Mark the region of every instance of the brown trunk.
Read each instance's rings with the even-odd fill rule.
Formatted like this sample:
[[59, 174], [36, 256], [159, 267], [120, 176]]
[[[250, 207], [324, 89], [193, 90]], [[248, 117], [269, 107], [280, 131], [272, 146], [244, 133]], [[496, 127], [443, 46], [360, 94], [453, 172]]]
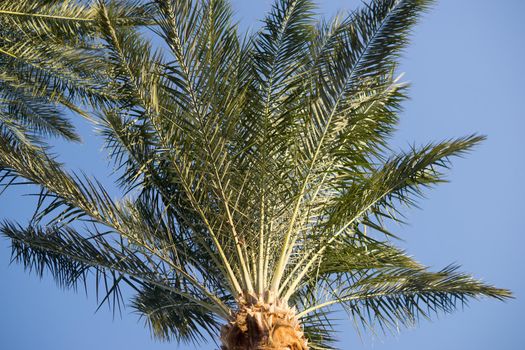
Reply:
[[296, 316], [296, 310], [281, 302], [268, 297], [260, 298], [248, 294], [239, 301], [239, 309], [231, 318], [230, 322], [222, 327], [221, 334], [222, 350], [308, 350], [307, 341], [302, 331], [300, 323]]

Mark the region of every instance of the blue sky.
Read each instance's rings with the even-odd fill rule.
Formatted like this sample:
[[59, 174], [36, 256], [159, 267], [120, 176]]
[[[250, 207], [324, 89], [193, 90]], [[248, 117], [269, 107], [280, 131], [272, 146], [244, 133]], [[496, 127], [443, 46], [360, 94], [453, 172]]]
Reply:
[[[441, 315], [430, 322], [423, 320], [416, 329], [401, 329], [399, 334], [387, 336], [365, 334], [359, 339], [348, 321], [340, 321], [340, 349], [450, 349], [505, 349], [513, 350], [521, 348], [525, 342], [522, 313], [525, 309], [524, 247], [525, 237], [522, 226], [525, 164], [523, 160], [525, 120], [522, 106], [525, 101], [525, 19], [525, 2], [520, 0], [491, 1], [487, 0], [441, 0], [414, 30], [412, 43], [405, 52], [400, 69], [411, 84], [410, 94], [394, 142], [396, 148], [475, 133], [488, 134], [488, 140], [464, 159], [456, 159], [449, 176], [451, 182], [427, 192], [427, 199], [420, 202], [420, 209], [412, 209], [406, 212], [410, 225], [393, 228], [405, 241], [399, 244], [422, 262], [437, 269], [452, 263], [462, 264], [462, 270], [501, 287], [510, 288], [517, 298], [504, 304], [489, 300], [471, 301], [470, 306], [451, 315]], [[24, 272], [20, 266], [9, 264], [9, 243], [2, 239], [0, 243], [0, 348], [8, 350], [36, 349], [45, 350], [78, 349], [193, 349], [193, 346], [153, 342], [140, 319], [129, 310], [124, 310], [122, 319], [104, 308], [95, 313], [97, 303], [92, 294], [87, 299], [83, 292], [63, 291], [57, 288], [50, 278], [39, 279]], [[99, 177], [109, 185], [111, 170], [107, 165], [100, 141], [92, 135], [88, 124], [79, 120], [78, 125], [85, 142], [74, 146], [59, 143], [56, 150], [71, 167]], [[31, 201], [20, 196], [31, 191], [27, 187], [7, 192], [0, 200], [0, 219], [26, 220]], [[242, 26], [255, 28], [272, 2], [267, 0], [234, 0], [233, 5]], [[319, 12], [328, 17], [343, 9], [349, 10], [358, 5], [358, 1], [331, 0], [320, 3]], [[211, 343], [197, 348], [205, 350], [217, 348]]]

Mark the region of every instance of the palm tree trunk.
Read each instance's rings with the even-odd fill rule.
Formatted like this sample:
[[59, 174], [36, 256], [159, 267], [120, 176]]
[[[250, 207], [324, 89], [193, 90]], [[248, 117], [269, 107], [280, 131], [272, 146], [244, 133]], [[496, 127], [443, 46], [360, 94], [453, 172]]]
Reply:
[[239, 301], [239, 310], [233, 315], [228, 323], [222, 327], [221, 334], [222, 350], [308, 350], [307, 340], [304, 336], [301, 325], [297, 317], [295, 308], [291, 308], [286, 304], [277, 299], [269, 297], [269, 293], [265, 293], [265, 297], [259, 297], [255, 295], [249, 294], [244, 295]]

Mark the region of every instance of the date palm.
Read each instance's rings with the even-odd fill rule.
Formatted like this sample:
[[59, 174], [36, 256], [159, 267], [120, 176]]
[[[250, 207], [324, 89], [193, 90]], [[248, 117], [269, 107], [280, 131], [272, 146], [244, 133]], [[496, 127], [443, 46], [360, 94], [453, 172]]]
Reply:
[[145, 317], [156, 337], [181, 341], [196, 341], [219, 334], [223, 350], [260, 349], [333, 349], [332, 311], [342, 308], [364, 329], [394, 328], [441, 311], [449, 312], [473, 298], [485, 296], [502, 300], [511, 296], [509, 291], [490, 286], [450, 266], [434, 273], [394, 246], [396, 236], [388, 230], [389, 222], [400, 221], [399, 207], [413, 204], [425, 188], [443, 182], [450, 158], [463, 155], [484, 138], [476, 135], [420, 146], [397, 154], [389, 149], [388, 140], [394, 130], [407, 86], [396, 77], [396, 61], [418, 16], [430, 6], [430, 0], [376, 0], [345, 17], [317, 24], [310, 0], [277, 0], [258, 33], [241, 37], [226, 0], [158, 0], [149, 6], [152, 33], [120, 23], [118, 3], [91, 2], [97, 44], [77, 66], [88, 72], [93, 59], [103, 62], [94, 81], [112, 94], [102, 103], [94, 101], [89, 115], [106, 141], [106, 150], [118, 169], [122, 199], [114, 200], [97, 180], [69, 172], [46, 149], [18, 142], [3, 130], [0, 137], [0, 169], [4, 183], [31, 183], [40, 188], [36, 210], [28, 225], [4, 221], [0, 231], [11, 240], [14, 259], [39, 274], [49, 271], [61, 286], [71, 287], [92, 282], [107, 287], [101, 301], [118, 305], [122, 285], [129, 285], [136, 292], [130, 305]]

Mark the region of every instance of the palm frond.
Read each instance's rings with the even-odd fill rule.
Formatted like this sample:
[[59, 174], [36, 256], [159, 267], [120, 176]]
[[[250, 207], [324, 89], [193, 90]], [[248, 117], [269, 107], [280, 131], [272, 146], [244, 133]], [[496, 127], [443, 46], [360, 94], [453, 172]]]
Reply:
[[[352, 172], [347, 180], [342, 172], [340, 187], [341, 194], [335, 202], [335, 206], [331, 212], [329, 222], [339, 227], [346, 227], [360, 218], [365, 216], [367, 224], [373, 225], [372, 218], [387, 218], [396, 219], [396, 203], [414, 204], [414, 199], [423, 195], [422, 189], [441, 183], [445, 181], [443, 171], [449, 167], [451, 157], [457, 157], [463, 155], [486, 138], [482, 136], [473, 135], [466, 137], [435, 144], [429, 144], [420, 148], [413, 148], [409, 151], [393, 156], [378, 169], [372, 172], [372, 175], [360, 181], [346, 182], [354, 180]], [[374, 228], [383, 226], [380, 220]], [[346, 206], [345, 203], [349, 204], [353, 207]]]
[[317, 263], [334, 242], [342, 236], [356, 233], [356, 224], [361, 223], [388, 235], [388, 231], [384, 224], [385, 219], [398, 220], [396, 208], [396, 203], [413, 204], [413, 196], [422, 194], [421, 189], [444, 181], [440, 168], [447, 168], [450, 157], [460, 156], [484, 139], [480, 136], [471, 136], [424, 147], [395, 156], [389, 161], [385, 162], [382, 168], [372, 171], [371, 175], [363, 177], [358, 182], [355, 178], [355, 172], [349, 169], [349, 177], [345, 182], [344, 174], [332, 183], [339, 195], [332, 199], [327, 206], [328, 210], [323, 213], [325, 219], [318, 224], [322, 228], [303, 240], [309, 245], [303, 243], [299, 251], [302, 256], [291, 265], [293, 273], [297, 272], [297, 276], [287, 278], [288, 285], [286, 294], [288, 298], [300, 284], [302, 279]]
[[[78, 140], [78, 136], [74, 135], [70, 123], [63, 113], [54, 113], [58, 110], [57, 105], [62, 105], [83, 116], [87, 116], [81, 102], [87, 102], [96, 104], [107, 103], [118, 97], [106, 88], [108, 81], [104, 72], [108, 69], [100, 54], [97, 42], [99, 34], [96, 24], [96, 17], [99, 6], [96, 1], [83, 2], [66, 0], [36, 1], [9, 1], [0, 3], [0, 75], [1, 91], [6, 104], [15, 105], [19, 102], [22, 94], [26, 107], [29, 102], [35, 109], [38, 104], [42, 117], [37, 118], [34, 113], [28, 115], [28, 111], [22, 115], [19, 109], [11, 110], [6, 114], [33, 134], [32, 140], [42, 142], [41, 136], [53, 135], [62, 136], [70, 140]], [[152, 7], [140, 1], [119, 0], [111, 2], [119, 25], [128, 27], [152, 23], [154, 16]]]
[[[275, 276], [267, 275], [265, 267], [271, 259], [275, 259], [277, 264], [283, 266], [286, 258], [285, 253], [277, 257], [266, 256], [265, 247], [273, 238], [266, 232], [264, 217], [272, 218], [271, 211], [277, 211], [276, 204], [270, 204], [275, 191], [279, 191], [287, 161], [294, 163], [290, 156], [278, 163], [270, 160], [283, 151], [293, 146], [294, 138], [290, 136], [301, 113], [300, 109], [305, 107], [296, 101], [300, 95], [297, 91], [299, 87], [298, 77], [305, 60], [304, 52], [311, 34], [313, 4], [309, 1], [294, 0], [286, 1], [277, 0], [265, 21], [263, 29], [255, 39], [254, 61], [256, 77], [256, 88], [259, 95], [257, 100], [260, 105], [256, 106], [257, 120], [250, 127], [254, 129], [253, 134], [254, 161], [257, 166], [252, 171], [255, 178], [249, 183], [259, 189], [260, 197], [257, 201], [261, 203], [259, 209], [262, 220], [258, 225], [261, 238], [251, 244], [258, 244], [260, 249], [257, 263], [259, 291], [263, 290], [266, 280], [272, 281], [272, 289], [276, 289], [281, 276], [281, 270], [277, 268]], [[286, 199], [281, 205], [286, 205]]]
[[[354, 168], [367, 170], [367, 158], [375, 155], [367, 153], [384, 143], [384, 130], [388, 131], [397, 118], [392, 112], [398, 108], [401, 87], [396, 85], [392, 77], [392, 71], [395, 67], [395, 58], [406, 42], [407, 35], [419, 14], [427, 8], [429, 1], [375, 1], [371, 5], [349, 17], [347, 24], [339, 25], [329, 33], [322, 34], [312, 50], [313, 56], [311, 60], [315, 65], [310, 68], [313, 90], [308, 97], [309, 110], [303, 123], [304, 127], [300, 134], [302, 144], [301, 151], [295, 154], [297, 168], [287, 173], [293, 173], [293, 179], [290, 183], [291, 201], [285, 204], [292, 208], [288, 225], [285, 231], [279, 261], [275, 270], [272, 287], [277, 288], [285, 268], [284, 262], [288, 261], [300, 236], [292, 233], [306, 230], [301, 226], [322, 216], [322, 211], [310, 211], [310, 207], [317, 207], [333, 194], [330, 190], [331, 175], [342, 165], [339, 160], [346, 157], [333, 155], [343, 147], [337, 143], [338, 139], [344, 142], [353, 138], [344, 138], [354, 126], [359, 124], [359, 117], [353, 124], [351, 117], [353, 112], [359, 116], [360, 107], [366, 106], [368, 96], [382, 96], [378, 104], [381, 112], [369, 116], [379, 116], [383, 118], [369, 126], [364, 140], [356, 139], [357, 146], [346, 148], [348, 156], [359, 153], [358, 160], [366, 163]], [[364, 145], [371, 144], [376, 146], [358, 147]], [[301, 206], [309, 210], [300, 211]], [[356, 147], [362, 148], [355, 152]]]
[[337, 335], [333, 317], [330, 313], [323, 310], [313, 312], [304, 316], [301, 320], [303, 326], [303, 330], [308, 340], [309, 347], [314, 350], [337, 350]]
[[299, 315], [305, 315], [310, 312], [337, 304], [341, 304], [366, 330], [374, 329], [378, 326], [385, 330], [389, 328], [395, 329], [399, 326], [413, 326], [420, 317], [427, 318], [439, 312], [450, 313], [458, 307], [466, 305], [470, 298], [490, 297], [500, 300], [504, 300], [512, 296], [508, 290], [497, 288], [479, 281], [466, 274], [457, 271], [458, 267], [451, 265], [437, 272], [430, 272], [423, 268], [413, 268], [395, 267], [378, 269], [366, 272], [361, 276], [356, 277], [353, 283], [333, 289], [334, 298], [304, 311]]
[[419, 318], [428, 318], [439, 312], [450, 313], [459, 307], [467, 304], [470, 298], [490, 297], [500, 300], [504, 300], [512, 296], [508, 290], [496, 288], [473, 278], [469, 275], [458, 272], [458, 267], [451, 265], [437, 272], [431, 272], [396, 248], [368, 237], [355, 235], [335, 242], [325, 253], [323, 261], [319, 263], [311, 277], [312, 281], [306, 281], [291, 300], [298, 298], [309, 301], [301, 305], [300, 317], [307, 317], [311, 313], [333, 310], [334, 306], [341, 305], [354, 320], [355, 325], [372, 332], [377, 328], [396, 330], [400, 326], [413, 326]]
[[155, 272], [138, 257], [140, 253], [130, 247], [124, 247], [114, 248], [106, 238], [110, 233], [96, 233], [86, 238], [70, 227], [52, 227], [44, 228], [36, 226], [22, 227], [6, 221], [0, 228], [0, 232], [11, 240], [12, 246], [12, 260], [23, 264], [24, 268], [36, 273], [40, 278], [48, 271], [60, 287], [70, 289], [75, 289], [80, 285], [85, 287], [87, 293], [87, 283], [92, 282], [91, 278], [95, 278], [97, 297], [102, 291], [97, 286], [106, 287], [104, 300], [109, 303], [116, 302], [115, 307], [120, 307], [120, 283], [127, 283], [135, 288], [135, 284], [129, 279], [124, 277], [127, 271], [135, 271], [137, 277], [149, 279], [157, 279]]
[[62, 165], [56, 161], [42, 149], [36, 148], [23, 144], [18, 144], [5, 135], [0, 135], [0, 169], [2, 173], [8, 172], [11, 177], [23, 178], [29, 183], [41, 186], [56, 199], [42, 215], [46, 215], [64, 204], [68, 209], [52, 221], [58, 221], [67, 220], [69, 216], [76, 215], [87, 216], [108, 223], [115, 222], [118, 209], [106, 191], [97, 183], [89, 180], [83, 181], [78, 177], [70, 174], [64, 170]]
[[339, 274], [354, 270], [367, 270], [379, 268], [392, 267], [400, 267], [417, 269], [423, 267], [419, 263], [415, 261], [403, 251], [389, 244], [375, 240], [369, 237], [349, 236], [351, 237], [345, 237], [332, 244], [326, 251], [321, 262], [317, 267], [316, 274], [320, 276]]
[[[48, 37], [52, 36], [60, 40], [67, 38], [71, 40], [77, 40], [87, 35], [92, 36], [96, 35], [95, 20], [98, 5], [98, 1], [56, 0], [46, 0], [42, 1], [24, 0], [19, 1], [5, 0], [0, 5], [0, 24], [14, 28], [30, 36], [43, 35]], [[119, 25], [141, 25], [153, 23], [154, 12], [153, 7], [143, 1], [135, 0], [117, 0], [110, 3], [117, 8]]]
[[94, 14], [94, 8], [86, 3], [72, 0], [35, 1], [27, 0], [15, 1], [7, 0], [0, 3], [0, 21], [5, 25], [14, 27], [29, 34], [52, 33], [62, 33], [73, 38], [80, 34], [93, 34], [91, 24]]
[[0, 109], [4, 115], [15, 121], [37, 135], [50, 136], [58, 136], [70, 141], [80, 141], [80, 137], [76, 134], [74, 126], [66, 119], [62, 117], [63, 110], [58, 106], [44, 97], [35, 97], [28, 91], [20, 87], [16, 87], [12, 86], [8, 87], [0, 83]]
[[[217, 336], [220, 325], [219, 319], [205, 308], [184, 296], [184, 293], [174, 293], [156, 286], [145, 284], [138, 294], [133, 300], [131, 305], [140, 315], [144, 317], [152, 332], [155, 337], [161, 340], [169, 341], [173, 338], [178, 342], [182, 342], [198, 344], [208, 336], [212, 337]], [[184, 290], [184, 286], [179, 285], [177, 289]]]
[[185, 300], [197, 304], [203, 310], [221, 317], [225, 316], [224, 312], [217, 309], [216, 300], [200, 298], [193, 285], [175, 275], [153, 256], [131, 241], [120, 240], [112, 242], [110, 238], [116, 239], [114, 232], [96, 232], [86, 237], [80, 234], [70, 227], [48, 227], [30, 226], [25, 228], [9, 223], [4, 223], [0, 228], [2, 234], [11, 239], [13, 260], [22, 263], [24, 267], [42, 276], [46, 270], [50, 272], [59, 286], [66, 288], [76, 288], [80, 282], [86, 287], [91, 271], [96, 281], [98, 296], [100, 283], [104, 285], [105, 293], [101, 303], [116, 301], [115, 307], [120, 307], [120, 284], [125, 283], [136, 289], [146, 285], [175, 293]]

